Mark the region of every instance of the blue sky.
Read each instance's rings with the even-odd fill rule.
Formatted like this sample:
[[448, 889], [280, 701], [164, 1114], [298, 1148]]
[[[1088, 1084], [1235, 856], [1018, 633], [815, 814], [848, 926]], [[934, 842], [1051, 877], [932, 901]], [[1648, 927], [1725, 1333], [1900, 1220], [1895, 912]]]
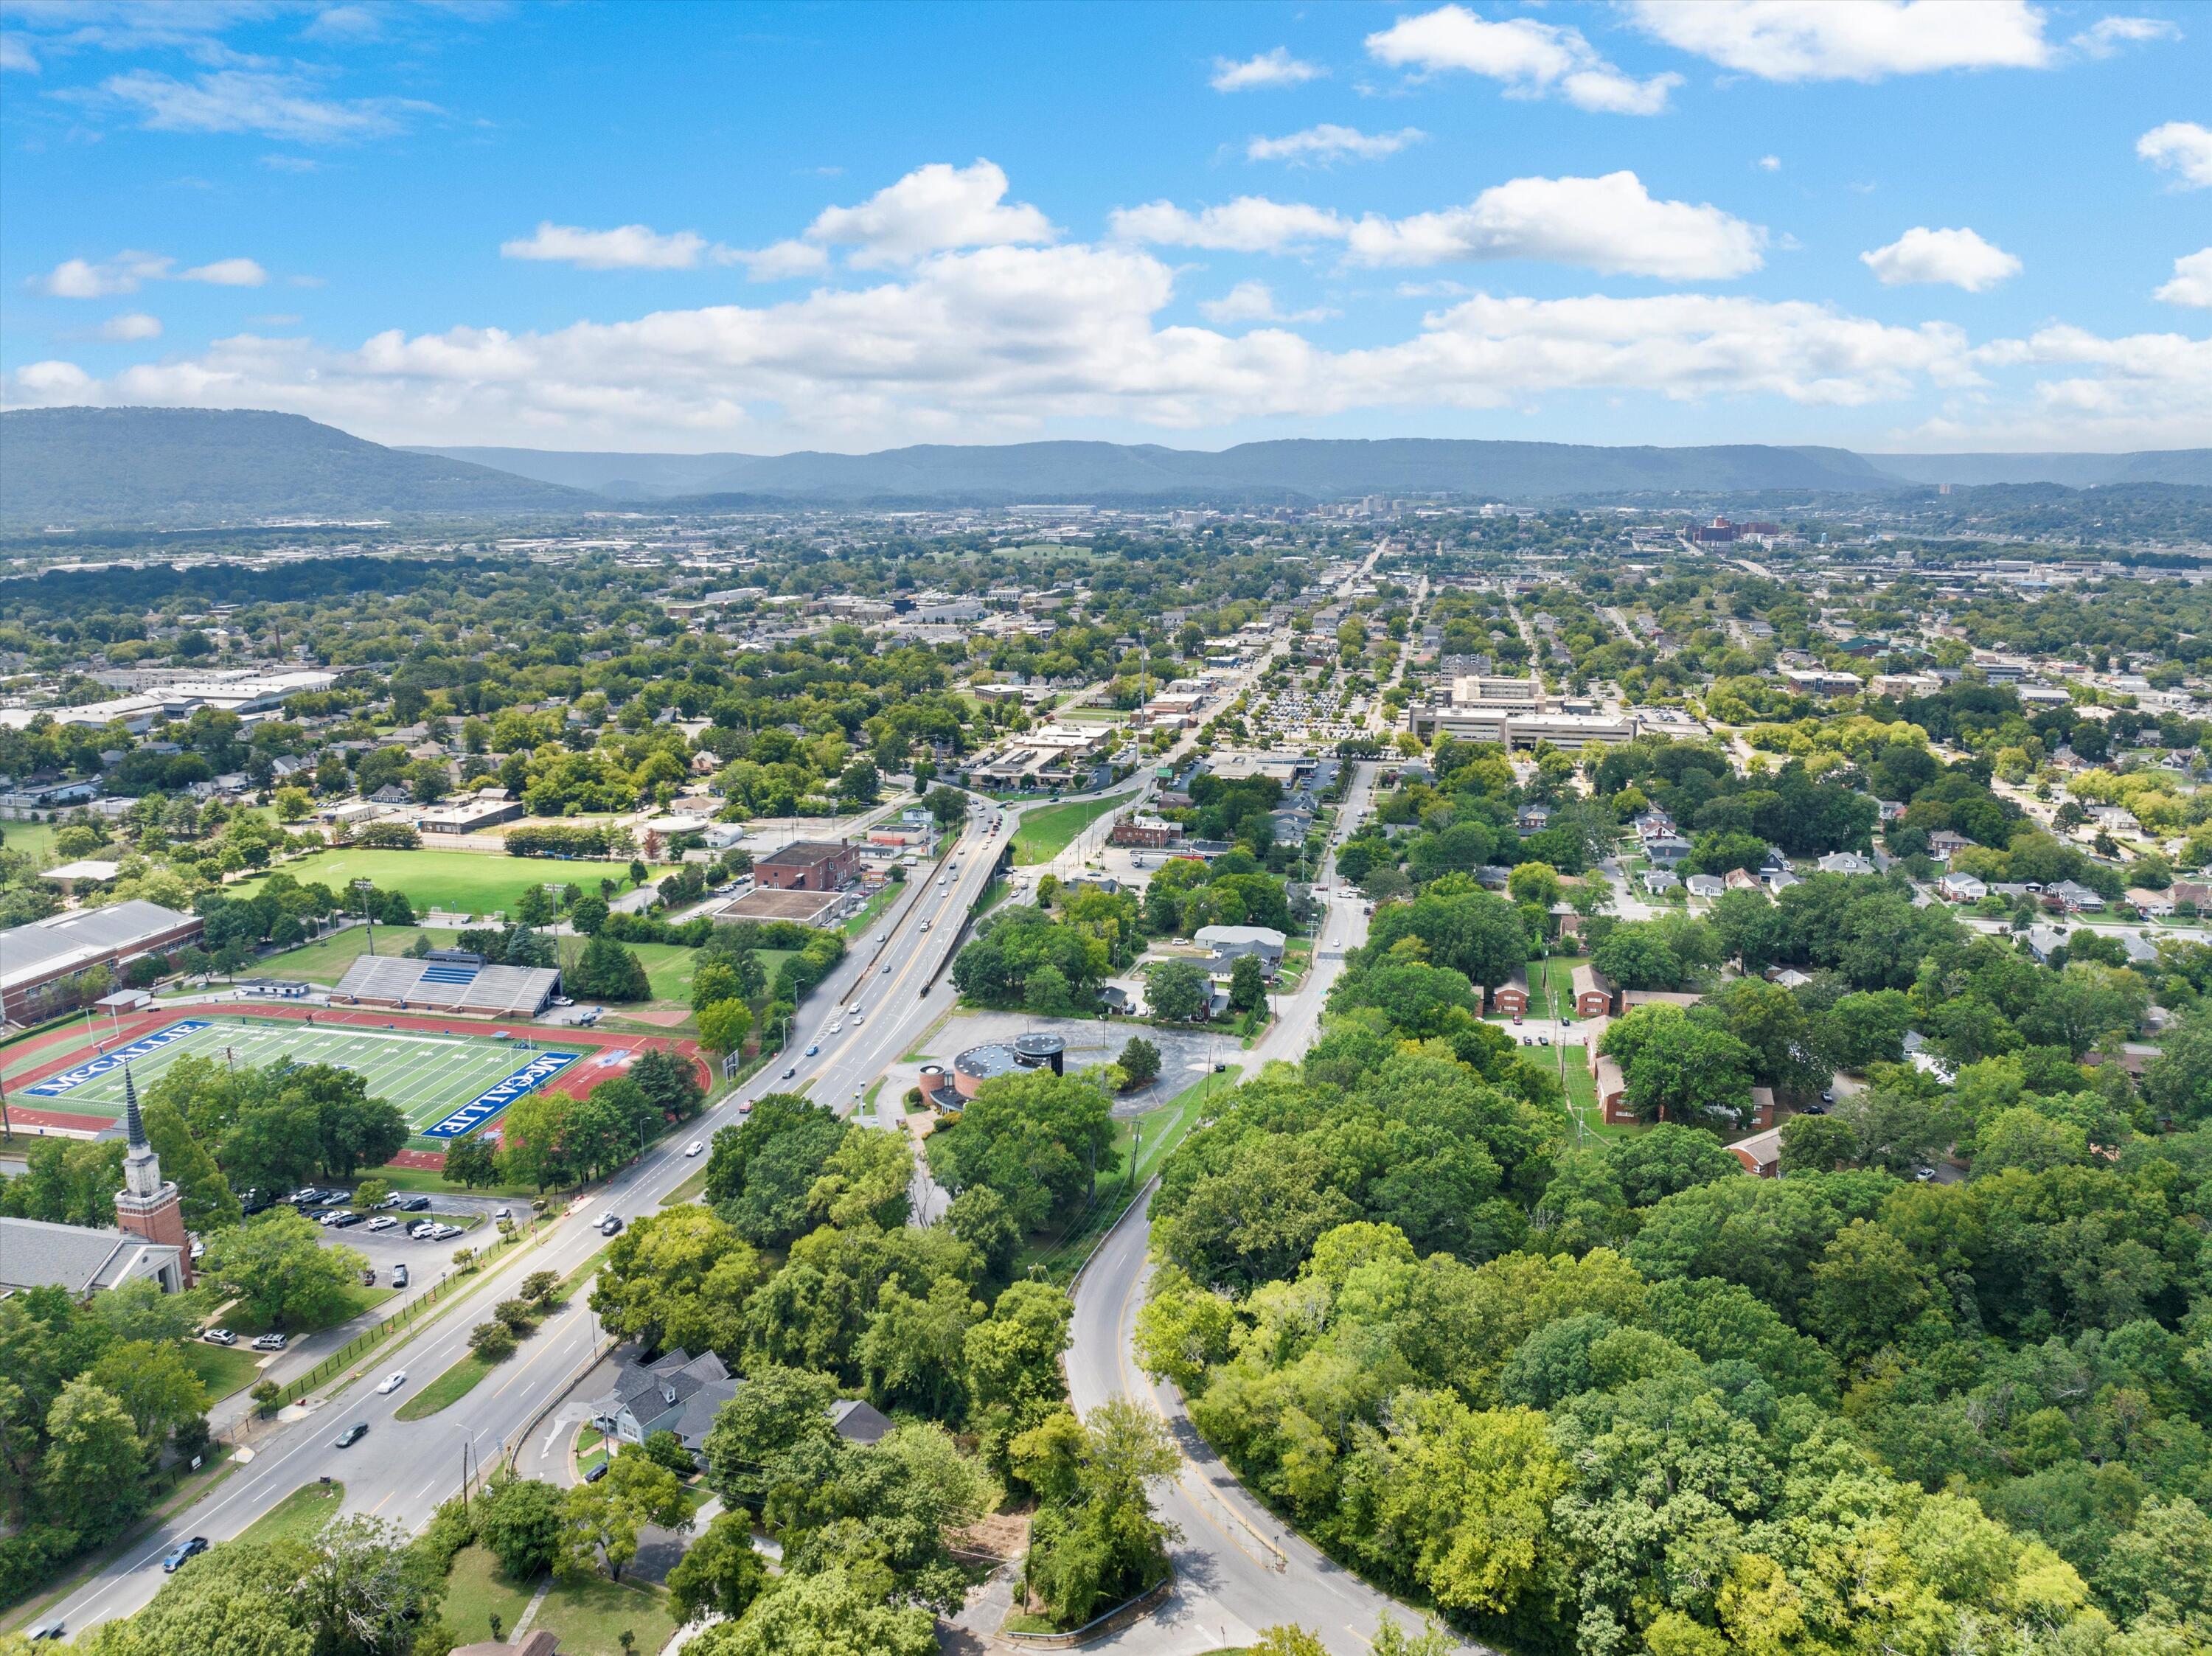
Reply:
[[381, 440], [755, 452], [1082, 436], [1206, 447], [1272, 435], [1476, 435], [1591, 442], [1826, 441], [1868, 449], [2114, 449], [2212, 443], [2212, 6], [2027, 4], [2008, 0], [1637, 0], [1603, 5], [291, 5], [271, 0], [70, 4], [0, 0], [0, 393], [9, 406], [96, 402], [288, 408]]

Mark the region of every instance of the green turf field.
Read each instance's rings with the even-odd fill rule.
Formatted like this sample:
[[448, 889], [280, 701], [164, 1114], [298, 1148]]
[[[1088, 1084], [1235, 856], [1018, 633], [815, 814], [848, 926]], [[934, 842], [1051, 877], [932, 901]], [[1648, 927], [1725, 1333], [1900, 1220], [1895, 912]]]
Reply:
[[[531, 1056], [518, 1041], [501, 1041], [483, 1034], [350, 1028], [195, 1013], [206, 1025], [133, 1062], [131, 1071], [142, 1091], [185, 1053], [241, 1066], [262, 1067], [287, 1058], [300, 1065], [324, 1064], [362, 1072], [370, 1095], [395, 1103], [418, 1133], [523, 1067]], [[50, 1095], [29, 1095], [18, 1084], [10, 1093], [22, 1105], [96, 1117], [119, 1115], [125, 1101], [124, 1074], [118, 1068]], [[78, 1061], [99, 1056], [88, 1050]]]
[[[518, 858], [489, 852], [433, 849], [385, 850], [335, 847], [282, 864], [282, 870], [303, 883], [321, 883], [343, 894], [354, 879], [369, 879], [380, 889], [403, 891], [418, 911], [431, 907], [483, 916], [511, 909], [524, 889], [540, 883], [574, 884], [596, 894], [601, 877], [614, 878], [623, 890], [629, 890], [628, 864]], [[237, 895], [250, 896], [261, 883], [257, 878], [231, 889]], [[655, 877], [670, 871], [665, 866], [653, 869]]]

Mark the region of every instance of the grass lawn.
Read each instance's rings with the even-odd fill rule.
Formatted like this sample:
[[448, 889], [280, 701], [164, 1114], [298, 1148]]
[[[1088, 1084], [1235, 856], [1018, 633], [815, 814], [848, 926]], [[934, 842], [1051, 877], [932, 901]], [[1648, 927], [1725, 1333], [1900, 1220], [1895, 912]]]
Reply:
[[595, 1466], [609, 1459], [611, 1453], [603, 1434], [588, 1424], [580, 1428], [576, 1447], [576, 1465], [579, 1477], [586, 1474]]
[[[0, 824], [0, 844], [8, 851], [29, 857], [33, 872], [58, 864], [62, 860], [54, 851], [54, 840], [60, 829], [52, 823], [9, 821]], [[95, 857], [105, 856], [106, 852], [94, 852]]]
[[254, 1383], [260, 1373], [256, 1359], [249, 1350], [210, 1344], [204, 1341], [191, 1341], [184, 1350], [186, 1360], [205, 1387], [210, 1402], [218, 1400]]
[[465, 1642], [490, 1636], [490, 1615], [498, 1614], [503, 1632], [511, 1632], [529, 1604], [536, 1584], [516, 1586], [502, 1572], [495, 1556], [481, 1544], [470, 1544], [455, 1555], [447, 1581], [447, 1592], [439, 1617]]
[[662, 1198], [661, 1206], [672, 1206], [696, 1201], [703, 1192], [707, 1174], [707, 1156], [702, 1153], [696, 1169]]
[[[594, 891], [600, 877], [617, 877], [627, 889], [627, 863], [572, 862], [453, 850], [383, 850], [333, 847], [283, 864], [284, 870], [303, 883], [319, 883], [342, 891], [355, 879], [368, 878], [380, 889], [402, 890], [417, 910], [432, 907], [481, 917], [511, 909], [523, 890], [542, 883], [562, 886], [570, 883]], [[228, 889], [233, 896], [250, 896], [260, 883], [257, 878]], [[652, 878], [672, 871], [665, 864], [651, 870]]]
[[1576, 1052], [1570, 1048], [1565, 1066], [1565, 1087], [1571, 1113], [1583, 1125], [1584, 1131], [1594, 1136], [1613, 1137], [1625, 1137], [1626, 1129], [1607, 1122], [1598, 1105], [1594, 1081], [1587, 1067]]
[[1529, 962], [1527, 974], [1532, 997], [1532, 1011], [1545, 1016], [1559, 1016], [1571, 1021], [1574, 1017], [1572, 974], [1577, 965], [1583, 963], [1578, 957], [1556, 956]]
[[1126, 789], [1102, 798], [1058, 804], [1026, 813], [1017, 826], [1013, 838], [1014, 860], [1017, 866], [1046, 863], [1063, 851], [1085, 828], [1126, 802], [1135, 790]]
[[262, 1513], [237, 1539], [246, 1542], [264, 1543], [289, 1538], [307, 1540], [318, 1534], [338, 1512], [343, 1502], [345, 1485], [336, 1482], [327, 1485], [318, 1483], [303, 1485]]
[[471, 1356], [464, 1356], [401, 1404], [395, 1411], [395, 1418], [405, 1421], [420, 1420], [441, 1410], [470, 1392], [497, 1367]]
[[[341, 1324], [378, 1307], [392, 1297], [397, 1291], [388, 1287], [367, 1287], [356, 1283], [346, 1286], [341, 1308], [335, 1316], [312, 1325], [295, 1325], [283, 1329], [286, 1333], [295, 1336]], [[243, 1337], [270, 1331], [272, 1325], [242, 1306], [230, 1314], [225, 1325]]]
[[556, 1584], [542, 1605], [532, 1627], [556, 1633], [564, 1656], [623, 1656], [622, 1632], [633, 1633], [632, 1648], [640, 1653], [655, 1653], [665, 1646], [676, 1629], [663, 1592], [648, 1586], [595, 1579]]
[[881, 914], [907, 888], [902, 884], [889, 884], [868, 899], [861, 909], [843, 923], [843, 929], [848, 937], [857, 938], [866, 931]]
[[699, 953], [696, 949], [671, 944], [631, 943], [627, 945], [645, 968], [653, 998], [686, 1005], [690, 1004], [692, 980]]
[[[356, 925], [264, 960], [253, 968], [254, 975], [334, 985], [368, 949], [369, 928]], [[430, 948], [453, 948], [459, 933], [422, 927], [375, 927], [375, 950], [380, 956], [403, 955], [418, 937], [428, 937]]]
[[439, 1195], [470, 1194], [516, 1198], [525, 1203], [542, 1192], [528, 1184], [499, 1183], [477, 1186], [471, 1190], [446, 1182], [440, 1169], [386, 1166], [374, 1169], [371, 1175], [382, 1180], [394, 1190]]

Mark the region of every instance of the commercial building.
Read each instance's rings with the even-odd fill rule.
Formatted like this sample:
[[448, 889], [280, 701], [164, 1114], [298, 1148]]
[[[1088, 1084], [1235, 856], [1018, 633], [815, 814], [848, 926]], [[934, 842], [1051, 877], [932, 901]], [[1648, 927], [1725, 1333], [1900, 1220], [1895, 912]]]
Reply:
[[425, 811], [416, 818], [416, 825], [422, 833], [452, 835], [473, 834], [497, 825], [519, 820], [526, 813], [524, 804], [518, 799], [478, 796], [464, 802]]
[[859, 870], [859, 848], [842, 842], [799, 840], [754, 859], [755, 884], [763, 889], [825, 892], [840, 890], [857, 879]]
[[1641, 722], [1633, 716], [1560, 713], [1513, 713], [1500, 707], [1452, 706], [1414, 708], [1408, 721], [1413, 734], [1430, 739], [1445, 736], [1457, 740], [1490, 742], [1508, 748], [1533, 748], [1544, 742], [1571, 750], [1591, 744], [1618, 745], [1634, 740], [1641, 731]]
[[966, 1049], [955, 1057], [949, 1078], [943, 1070], [930, 1066], [921, 1077], [925, 1100], [938, 1107], [956, 1111], [975, 1095], [984, 1083], [1024, 1071], [1048, 1069], [1054, 1074], [1064, 1073], [1066, 1043], [1059, 1035], [1031, 1032], [1007, 1042], [988, 1043]]
[[13, 1023], [33, 1023], [66, 1009], [74, 1003], [76, 979], [93, 967], [105, 965], [119, 974], [136, 960], [167, 955], [198, 940], [204, 931], [203, 919], [140, 899], [99, 907], [70, 911], [0, 932], [0, 1018]]
[[836, 891], [782, 890], [756, 888], [721, 908], [717, 918], [726, 921], [791, 922], [819, 928], [833, 925], [842, 919], [848, 906], [847, 897]]

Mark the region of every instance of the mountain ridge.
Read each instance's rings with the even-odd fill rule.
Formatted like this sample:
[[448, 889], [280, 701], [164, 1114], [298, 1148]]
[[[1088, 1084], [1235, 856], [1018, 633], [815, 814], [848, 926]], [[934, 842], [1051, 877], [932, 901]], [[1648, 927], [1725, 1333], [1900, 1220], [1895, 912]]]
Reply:
[[623, 509], [693, 510], [1082, 503], [1141, 505], [1309, 504], [1363, 495], [1442, 495], [1520, 501], [1610, 496], [1912, 490], [1935, 483], [2051, 482], [2069, 487], [2148, 482], [2212, 486], [2212, 449], [2093, 454], [1863, 455], [1838, 447], [1747, 444], [1668, 447], [1423, 438], [1271, 440], [1212, 451], [1073, 440], [988, 446], [921, 445], [859, 455], [808, 451], [775, 456], [381, 446], [302, 416], [267, 411], [142, 408], [81, 408], [0, 411], [0, 523], [15, 529], [233, 526], [283, 519], [558, 516]]

